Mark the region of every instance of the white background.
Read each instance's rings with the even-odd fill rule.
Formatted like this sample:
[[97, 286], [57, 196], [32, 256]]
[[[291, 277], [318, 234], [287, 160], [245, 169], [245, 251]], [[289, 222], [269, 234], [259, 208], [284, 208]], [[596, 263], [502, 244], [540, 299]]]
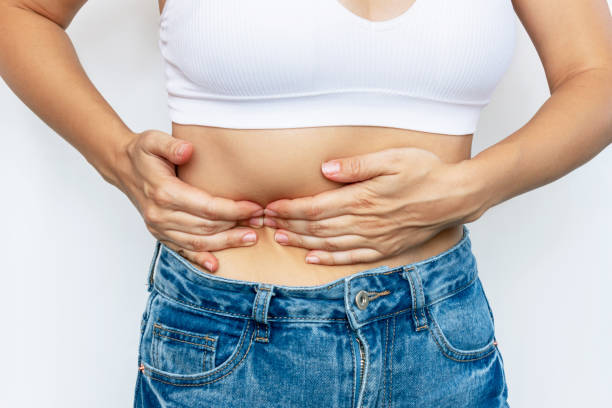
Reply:
[[[132, 203], [116, 188], [105, 182], [78, 152], [43, 123], [0, 81], [0, 128], [4, 153], [0, 159], [2, 230], [0, 237], [1, 277], [1, 349], [0, 405], [7, 407], [131, 407], [136, 377], [140, 318], [145, 305], [147, 271], [155, 242]], [[588, 163], [559, 180], [495, 206], [469, 226], [481, 277], [495, 315], [497, 336], [506, 367], [511, 407], [609, 407], [609, 387], [612, 382], [612, 356], [608, 346], [612, 333], [612, 212], [612, 149], [608, 148]], [[88, 2], [67, 30], [92, 81], [133, 131], [156, 128], [170, 133], [161, 57], [157, 45], [158, 10], [156, 1], [110, 0]], [[523, 126], [549, 96], [543, 68], [532, 44], [517, 18], [519, 40], [513, 63], [496, 90], [491, 104], [484, 110], [474, 140], [473, 156]]]

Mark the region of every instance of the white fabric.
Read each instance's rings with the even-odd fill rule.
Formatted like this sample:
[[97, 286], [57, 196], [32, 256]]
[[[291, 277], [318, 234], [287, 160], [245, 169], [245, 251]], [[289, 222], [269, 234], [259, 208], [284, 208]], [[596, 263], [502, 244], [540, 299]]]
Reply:
[[159, 45], [164, 60], [170, 117], [176, 123], [247, 129], [285, 128], [336, 125], [374, 125], [456, 135], [474, 133], [480, 113], [509, 65], [514, 53], [516, 38], [516, 17], [510, 0], [417, 0], [405, 13], [389, 20], [372, 22], [353, 13], [336, 0], [167, 0], [160, 18]]

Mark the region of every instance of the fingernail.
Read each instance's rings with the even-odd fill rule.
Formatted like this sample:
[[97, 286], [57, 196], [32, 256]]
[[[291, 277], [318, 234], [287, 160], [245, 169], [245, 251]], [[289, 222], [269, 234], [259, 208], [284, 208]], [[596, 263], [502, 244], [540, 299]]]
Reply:
[[259, 227], [263, 226], [264, 221], [263, 217], [254, 217], [249, 220], [249, 224], [253, 226]]
[[340, 168], [340, 163], [336, 162], [327, 162], [322, 164], [322, 171], [327, 174], [333, 174], [339, 172]]
[[183, 144], [182, 144], [178, 147], [177, 151], [177, 155], [182, 156], [186, 149], [187, 145]]
[[277, 224], [275, 220], [270, 218], [265, 217], [263, 221], [264, 225], [272, 227], [277, 227]]
[[276, 233], [275, 236], [275, 240], [280, 243], [287, 243], [289, 239], [288, 240], [288, 236], [282, 233]]
[[265, 210], [264, 208], [264, 213], [265, 215], [274, 216], [278, 216], [278, 213], [272, 210], [266, 208]]
[[206, 268], [212, 272], [213, 268], [213, 264], [211, 262], [207, 261], [205, 261], [204, 264]]
[[317, 256], [311, 255], [310, 255], [306, 257], [306, 262], [311, 263], [319, 263], [320, 261], [320, 260]]
[[242, 237], [242, 241], [245, 242], [254, 242], [256, 239], [256, 234], [252, 232], [249, 232]]

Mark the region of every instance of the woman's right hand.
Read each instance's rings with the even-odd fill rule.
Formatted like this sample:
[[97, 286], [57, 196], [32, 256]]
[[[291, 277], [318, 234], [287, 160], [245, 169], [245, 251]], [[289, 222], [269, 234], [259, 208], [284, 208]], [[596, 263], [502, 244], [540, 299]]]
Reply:
[[[245, 226], [257, 228], [263, 226], [263, 209], [259, 204], [249, 201], [236, 201], [224, 198], [211, 196], [202, 190], [182, 181], [176, 176], [175, 167], [188, 161], [193, 151], [193, 147], [189, 142], [178, 139], [164, 132], [156, 130], [147, 130], [136, 134], [119, 149], [116, 160], [116, 171], [120, 189], [124, 192], [136, 207], [144, 219], [147, 229], [160, 241], [192, 262], [200, 265], [213, 272], [218, 269], [218, 259], [210, 252], [227, 248], [253, 245], [258, 237], [255, 231]], [[249, 223], [253, 216], [256, 223]], [[249, 241], [249, 235], [253, 240]]]

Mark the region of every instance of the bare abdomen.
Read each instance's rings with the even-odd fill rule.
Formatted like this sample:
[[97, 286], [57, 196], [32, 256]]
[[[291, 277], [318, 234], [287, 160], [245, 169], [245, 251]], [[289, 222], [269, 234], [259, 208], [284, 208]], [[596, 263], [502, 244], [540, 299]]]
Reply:
[[[368, 126], [332, 126], [290, 129], [233, 129], [173, 124], [173, 136], [191, 142], [194, 146], [194, 154], [188, 163], [177, 168], [178, 177], [210, 194], [236, 200], [251, 200], [263, 206], [277, 199], [302, 197], [316, 194], [343, 185], [324, 178], [320, 170], [322, 162], [335, 158], [346, 157], [397, 147], [417, 147], [431, 151], [446, 162], [456, 162], [470, 157], [472, 135], [445, 135], [392, 128]], [[308, 249], [280, 245], [274, 241], [274, 229], [267, 227], [256, 229], [259, 241], [251, 247], [231, 248], [214, 252], [219, 261], [219, 269], [213, 274], [229, 278], [294, 286], [319, 285], [353, 273], [380, 265], [396, 266], [428, 258], [453, 246], [462, 237], [461, 225], [444, 230], [428, 241], [397, 256], [370, 263], [331, 266], [307, 264], [304, 260]], [[199, 266], [203, 272], [210, 273]]]

